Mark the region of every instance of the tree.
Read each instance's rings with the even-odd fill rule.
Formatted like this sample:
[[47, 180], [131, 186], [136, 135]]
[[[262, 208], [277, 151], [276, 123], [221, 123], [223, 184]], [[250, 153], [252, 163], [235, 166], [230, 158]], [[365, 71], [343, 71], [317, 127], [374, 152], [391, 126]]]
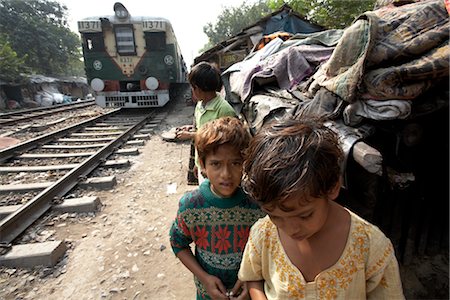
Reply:
[[354, 20], [358, 16], [362, 13], [368, 11], [373, 10], [374, 6], [376, 0], [285, 0], [287, 1], [279, 0], [269, 0], [268, 6], [274, 9], [281, 6], [285, 2], [289, 4], [294, 10], [303, 15], [309, 20], [330, 29], [342, 29], [348, 27]]
[[[0, 0], [0, 32], [7, 33], [7, 40], [11, 48], [16, 52], [19, 57], [24, 57], [26, 65], [34, 72], [52, 76], [63, 75], [80, 75], [83, 68], [81, 60], [80, 42], [77, 34], [73, 32], [68, 28], [66, 16], [67, 8], [57, 2], [49, 0], [31, 0], [27, 1], [9, 0]], [[72, 67], [68, 71], [68, 65]]]
[[239, 7], [225, 7], [220, 14], [216, 23], [215, 24], [209, 23], [203, 27], [203, 31], [208, 37], [209, 41], [207, 45], [205, 45], [203, 49], [207, 49], [235, 35], [247, 27], [255, 23], [255, 22], [271, 13], [272, 11], [268, 6], [266, 0], [260, 0], [253, 5], [248, 4], [244, 1]]
[[24, 64], [26, 57], [19, 57], [15, 51], [11, 47], [4, 35], [0, 35], [0, 79], [9, 82], [17, 81], [21, 77], [20, 73], [28, 71]]

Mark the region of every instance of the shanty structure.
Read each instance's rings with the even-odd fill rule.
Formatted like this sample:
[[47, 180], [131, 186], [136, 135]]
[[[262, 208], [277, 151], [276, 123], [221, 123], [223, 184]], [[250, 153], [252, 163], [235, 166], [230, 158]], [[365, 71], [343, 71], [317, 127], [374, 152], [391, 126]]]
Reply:
[[92, 92], [84, 77], [65, 77], [57, 78], [34, 74], [32, 75], [22, 74], [22, 78], [17, 82], [10, 82], [0, 81], [0, 110], [8, 110], [22, 108], [32, 108], [42, 106], [47, 106], [64, 101], [70, 101], [78, 98], [82, 99]]
[[245, 28], [238, 34], [214, 46], [194, 59], [194, 64], [204, 61], [214, 62], [219, 66], [222, 71], [235, 63], [244, 59], [260, 41], [265, 36], [277, 32], [284, 32], [293, 34], [300, 33], [312, 33], [324, 30], [322, 26], [309, 22], [301, 15], [296, 12], [288, 5], [284, 4], [280, 9], [261, 19], [257, 22]]
[[391, 238], [402, 263], [410, 262], [414, 254], [448, 253], [449, 243], [449, 67], [450, 48], [449, 41], [450, 20], [444, 1], [439, 0], [395, 1], [383, 1], [379, 8], [361, 15], [345, 30], [331, 29], [308, 34], [299, 33], [287, 40], [273, 39], [262, 48], [229, 67], [222, 74], [227, 100], [246, 120], [252, 132], [256, 132], [273, 119], [319, 116], [326, 118], [329, 126], [338, 132], [345, 155], [344, 172], [343, 204], [378, 226]]

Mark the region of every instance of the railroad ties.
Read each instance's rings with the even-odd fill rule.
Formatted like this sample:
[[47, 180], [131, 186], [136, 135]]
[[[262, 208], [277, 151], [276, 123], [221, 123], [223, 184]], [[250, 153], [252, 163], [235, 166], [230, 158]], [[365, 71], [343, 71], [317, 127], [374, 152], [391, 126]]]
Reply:
[[40, 107], [32, 109], [29, 109], [0, 114], [0, 126], [3, 127], [9, 125], [13, 125], [25, 121], [37, 118], [46, 116], [60, 112], [67, 111], [72, 111], [76, 109], [80, 109], [91, 106], [95, 105], [95, 100], [82, 100], [84, 101], [75, 102], [64, 104], [55, 105], [50, 107]]
[[143, 146], [153, 131], [167, 115], [162, 112], [157, 114], [155, 110], [147, 110], [143, 112], [131, 112], [117, 109], [74, 125], [32, 139], [0, 151], [0, 232], [0, 265], [11, 267], [32, 267], [37, 265], [54, 266], [67, 251], [64, 241], [46, 241], [42, 243], [25, 244], [19, 240], [21, 234], [50, 209], [63, 213], [80, 213], [95, 212], [102, 205], [99, 197], [83, 195], [81, 191], [75, 196], [66, 196], [75, 189], [111, 189], [116, 183], [115, 174], [107, 169], [124, 167], [130, 164], [126, 156], [139, 154], [138, 146]]

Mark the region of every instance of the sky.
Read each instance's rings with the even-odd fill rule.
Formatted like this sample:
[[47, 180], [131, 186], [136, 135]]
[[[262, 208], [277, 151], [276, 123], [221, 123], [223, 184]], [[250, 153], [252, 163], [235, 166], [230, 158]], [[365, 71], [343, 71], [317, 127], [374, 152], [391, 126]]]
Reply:
[[[122, 0], [121, 2], [132, 16], [143, 16], [162, 17], [168, 19], [171, 23], [175, 33], [187, 66], [190, 67], [195, 57], [199, 56], [199, 50], [207, 43], [208, 39], [203, 30], [203, 26], [209, 23], [216, 23], [217, 18], [224, 7], [236, 7], [242, 4], [245, 0], [196, 0], [192, 1], [178, 0], [161, 0], [157, 1], [135, 0]], [[114, 15], [113, 7], [116, 0], [57, 0], [68, 8], [68, 19], [71, 30], [78, 33], [77, 26], [77, 21], [87, 17], [101, 15]], [[254, 0], [249, 0], [245, 3], [254, 3]]]

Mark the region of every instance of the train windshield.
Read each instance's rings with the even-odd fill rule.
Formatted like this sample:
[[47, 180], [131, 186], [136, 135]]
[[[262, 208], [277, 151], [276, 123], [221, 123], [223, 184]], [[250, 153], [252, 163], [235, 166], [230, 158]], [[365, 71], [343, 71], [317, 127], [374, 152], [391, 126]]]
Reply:
[[135, 55], [136, 51], [133, 27], [131, 26], [115, 26], [114, 30], [115, 32], [116, 43], [117, 51], [120, 55]]

